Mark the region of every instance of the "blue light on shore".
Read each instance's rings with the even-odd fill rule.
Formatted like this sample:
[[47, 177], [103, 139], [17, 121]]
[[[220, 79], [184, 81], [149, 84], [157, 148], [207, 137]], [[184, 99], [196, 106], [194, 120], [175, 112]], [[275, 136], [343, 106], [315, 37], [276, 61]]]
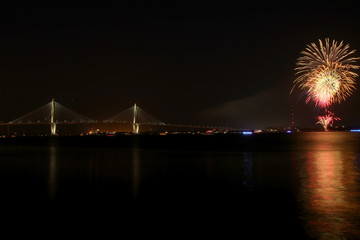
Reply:
[[350, 132], [360, 132], [360, 129], [352, 129], [354, 130], [350, 130]]
[[245, 131], [241, 133], [244, 135], [252, 135], [254, 133], [250, 131]]

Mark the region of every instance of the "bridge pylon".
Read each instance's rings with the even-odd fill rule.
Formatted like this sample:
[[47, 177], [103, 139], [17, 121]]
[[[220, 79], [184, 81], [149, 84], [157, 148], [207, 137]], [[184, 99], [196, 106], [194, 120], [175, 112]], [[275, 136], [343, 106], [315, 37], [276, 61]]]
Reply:
[[139, 134], [139, 129], [140, 127], [138, 119], [138, 112], [137, 105], [135, 102], [133, 109], [133, 133], [135, 134]]
[[56, 100], [52, 99], [51, 104], [51, 112], [50, 121], [51, 131], [51, 135], [54, 136], [56, 135], [56, 127], [55, 112], [55, 101]]

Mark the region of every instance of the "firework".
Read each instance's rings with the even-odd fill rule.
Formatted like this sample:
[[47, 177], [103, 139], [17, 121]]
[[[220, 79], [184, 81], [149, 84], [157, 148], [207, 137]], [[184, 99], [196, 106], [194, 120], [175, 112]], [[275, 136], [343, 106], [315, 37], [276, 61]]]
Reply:
[[318, 46], [314, 43], [307, 45], [306, 50], [301, 52], [302, 56], [298, 58], [296, 72], [298, 76], [295, 80], [292, 92], [296, 86], [306, 95], [306, 103], [313, 101], [317, 107], [326, 108], [336, 102], [340, 103], [350, 96], [355, 89], [356, 80], [355, 79], [358, 75], [353, 71], [360, 67], [354, 64], [358, 58], [350, 56], [356, 51], [354, 50], [350, 50], [348, 45], [344, 45], [342, 40], [340, 43], [334, 40], [330, 43], [330, 39], [326, 38], [324, 44], [320, 39]]
[[333, 126], [332, 125], [335, 120], [342, 120], [339, 118], [334, 116], [334, 113], [330, 112], [331, 111], [326, 110], [326, 115], [317, 117], [318, 121], [316, 124], [318, 124], [322, 125], [325, 131], [328, 131], [329, 126]]

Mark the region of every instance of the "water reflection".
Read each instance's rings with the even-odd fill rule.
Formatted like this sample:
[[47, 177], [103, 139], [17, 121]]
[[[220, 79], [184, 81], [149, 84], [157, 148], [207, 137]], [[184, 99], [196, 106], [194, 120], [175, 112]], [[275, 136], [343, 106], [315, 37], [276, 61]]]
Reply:
[[358, 173], [356, 169], [355, 162], [357, 154], [357, 145], [353, 141], [353, 136], [347, 134], [327, 133], [312, 134], [312, 140], [307, 142], [312, 144], [305, 146], [305, 159], [301, 160], [299, 172], [301, 181], [300, 184], [300, 201], [303, 211], [301, 216], [305, 223], [305, 228], [311, 237], [318, 239], [346, 239], [359, 233], [355, 233], [353, 229], [359, 229], [359, 223], [355, 220], [360, 209], [359, 201], [360, 197], [358, 184], [356, 184]]
[[57, 180], [57, 146], [54, 144], [52, 142], [49, 148], [49, 169], [48, 188], [48, 195], [50, 199], [53, 199], [54, 198], [56, 194]]
[[212, 154], [208, 152], [207, 154], [206, 169], [206, 174], [208, 179], [213, 179], [214, 177], [214, 172], [215, 166], [214, 168], [215, 162], [215, 160], [213, 154]]
[[139, 191], [140, 177], [140, 164], [139, 153], [139, 149], [135, 147], [132, 150], [132, 190], [133, 198], [136, 199], [138, 198]]
[[247, 188], [249, 190], [251, 190], [253, 186], [253, 154], [250, 152], [244, 152], [243, 155], [243, 186]]

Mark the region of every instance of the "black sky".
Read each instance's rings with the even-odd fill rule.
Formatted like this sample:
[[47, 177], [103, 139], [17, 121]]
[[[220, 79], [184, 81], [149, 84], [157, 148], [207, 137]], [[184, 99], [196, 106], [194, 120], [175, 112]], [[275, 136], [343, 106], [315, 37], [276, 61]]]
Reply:
[[[350, 3], [343, 7], [294, 6], [286, 8], [271, 6], [248, 6], [217, 3], [198, 4], [181, 2], [162, 4], [120, 1], [116, 3], [102, 3], [96, 4], [23, 4], [17, 1], [0, 7], [0, 79], [1, 83], [0, 106], [0, 121], [10, 121], [48, 102], [53, 98], [69, 108], [95, 119], [103, 120], [127, 108], [136, 102], [146, 111], [165, 122], [174, 123], [212, 123], [228, 125], [235, 127], [251, 127], [255, 119], [261, 119], [257, 127], [281, 125], [289, 122], [290, 105], [294, 104], [298, 123], [302, 125], [313, 125], [316, 113], [312, 105], [305, 105], [303, 99], [297, 100], [297, 95], [288, 95], [292, 84], [296, 59], [307, 44], [328, 37], [332, 39], [343, 40], [353, 48], [360, 49], [360, 12]], [[360, 125], [360, 115], [355, 108], [360, 105], [357, 91], [346, 103], [334, 107], [346, 125]], [[221, 117], [215, 117], [214, 111], [225, 106], [228, 111], [221, 111]]]

